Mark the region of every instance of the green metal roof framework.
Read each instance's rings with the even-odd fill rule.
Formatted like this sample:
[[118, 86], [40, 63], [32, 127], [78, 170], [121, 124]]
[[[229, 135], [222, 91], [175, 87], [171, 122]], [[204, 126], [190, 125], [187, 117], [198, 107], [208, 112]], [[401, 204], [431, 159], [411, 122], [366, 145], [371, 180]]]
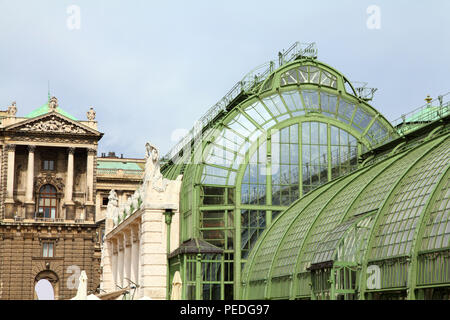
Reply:
[[399, 148], [393, 149], [388, 157], [379, 162], [318, 188], [295, 203], [278, 217], [259, 239], [244, 269], [241, 299], [336, 299], [340, 297], [370, 299], [376, 294], [403, 290], [405, 298], [411, 299], [424, 298], [424, 288], [450, 287], [450, 185], [450, 136], [447, 132], [429, 140], [440, 130], [434, 130], [418, 142], [412, 140], [410, 149], [403, 151]]
[[[316, 177], [325, 171], [325, 177], [319, 182], [311, 180], [311, 189], [349, 171], [338, 169], [351, 159], [355, 159], [365, 151], [376, 145], [398, 136], [395, 130], [383, 116], [357, 95], [349, 81], [338, 71], [312, 58], [300, 57], [274, 71], [262, 82], [243, 92], [227, 105], [226, 112], [219, 113], [205, 128], [201, 128], [202, 137], [187, 144], [183, 150], [172, 156], [162, 170], [165, 177], [175, 179], [179, 174], [183, 174], [180, 207], [180, 219], [181, 241], [199, 237], [225, 250], [221, 258], [234, 264], [234, 278], [220, 285], [234, 285], [234, 298], [239, 296], [240, 286], [241, 263], [245, 263], [241, 246], [243, 234], [250, 241], [254, 241], [254, 234], [259, 234], [283, 211], [294, 201], [310, 190], [301, 185], [306, 175], [301, 171], [304, 165], [302, 148], [308, 146], [310, 154], [322, 149], [327, 158], [323, 160], [311, 158], [311, 164], [316, 163]], [[285, 187], [283, 181], [275, 183], [271, 180], [276, 174], [276, 166], [287, 168], [291, 171], [298, 169], [298, 176]], [[257, 186], [265, 197], [262, 203], [258, 202], [261, 198], [253, 198], [253, 202], [243, 203], [243, 185]], [[282, 194], [287, 187], [291, 190], [287, 202], [274, 204], [272, 192], [276, 189]], [[289, 145], [289, 156], [295, 159], [286, 164], [281, 163], [283, 156], [283, 145]], [[253, 164], [266, 178], [254, 178]], [[289, 143], [284, 144], [285, 132], [289, 132]], [[343, 138], [332, 145], [336, 135]], [[338, 160], [334, 158], [332, 150], [338, 151]], [[241, 219], [247, 219], [245, 230]], [[348, 150], [349, 154], [339, 151]], [[196, 299], [203, 298], [197, 294]], [[321, 145], [318, 139], [324, 141]], [[253, 184], [252, 179], [258, 180]]]

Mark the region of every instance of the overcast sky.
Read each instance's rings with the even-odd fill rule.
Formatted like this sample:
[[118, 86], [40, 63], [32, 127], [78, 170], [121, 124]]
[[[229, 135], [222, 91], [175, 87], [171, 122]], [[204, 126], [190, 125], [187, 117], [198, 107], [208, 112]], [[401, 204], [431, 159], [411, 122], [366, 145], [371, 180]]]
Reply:
[[[100, 142], [99, 153], [113, 151], [128, 157], [144, 157], [145, 141], [150, 141], [165, 153], [173, 146], [172, 133], [178, 129], [190, 129], [198, 119], [250, 70], [263, 63], [277, 58], [277, 53], [296, 41], [317, 43], [320, 60], [338, 69], [352, 81], [364, 81], [379, 89], [371, 104], [389, 119], [393, 120], [422, 105], [427, 94], [434, 97], [450, 91], [450, 0], [412, 1], [401, 0], [293, 1], [222, 1], [76, 0], [0, 0], [0, 106], [3, 111], [13, 101], [17, 101], [18, 116], [23, 116], [47, 102], [48, 80], [51, 94], [58, 98], [60, 107], [80, 120], [85, 118], [90, 105], [95, 107], [100, 131], [105, 134]], [[375, 4], [381, 14], [377, 20], [366, 9]], [[367, 21], [372, 26], [378, 21], [379, 29], [368, 29]], [[79, 21], [73, 6], [80, 9]]]

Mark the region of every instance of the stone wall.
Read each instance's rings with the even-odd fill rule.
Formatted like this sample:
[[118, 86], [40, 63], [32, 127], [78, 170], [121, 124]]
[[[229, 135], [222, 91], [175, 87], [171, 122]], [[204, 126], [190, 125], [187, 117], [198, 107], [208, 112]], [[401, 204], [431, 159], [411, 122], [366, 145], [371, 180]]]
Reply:
[[[99, 286], [100, 276], [100, 257], [96, 252], [96, 225], [75, 225], [69, 226], [61, 224], [52, 226], [46, 225], [11, 225], [0, 225], [0, 300], [30, 300], [34, 298], [34, 288], [36, 276], [45, 271], [51, 271], [55, 273], [58, 279], [55, 290], [58, 294], [58, 299], [69, 299], [76, 295], [77, 287], [75, 281], [79, 276], [76, 272], [86, 271], [88, 278], [88, 290], [94, 290]], [[42, 241], [54, 242], [54, 256], [50, 258], [43, 257]]]

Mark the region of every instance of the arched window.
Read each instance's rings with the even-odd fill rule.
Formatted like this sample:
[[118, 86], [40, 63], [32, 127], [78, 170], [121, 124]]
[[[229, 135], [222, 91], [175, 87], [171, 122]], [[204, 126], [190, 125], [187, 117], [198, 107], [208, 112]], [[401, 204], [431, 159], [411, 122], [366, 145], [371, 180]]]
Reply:
[[55, 219], [57, 211], [57, 192], [56, 188], [49, 184], [42, 186], [39, 192], [38, 216], [38, 217], [43, 218], [50, 218]]
[[58, 275], [54, 272], [50, 270], [45, 270], [36, 275], [33, 288], [34, 293], [33, 298], [35, 300], [39, 299], [35, 290], [36, 284], [41, 280], [48, 280], [51, 284], [53, 287], [53, 289], [55, 300], [59, 300], [59, 279]]

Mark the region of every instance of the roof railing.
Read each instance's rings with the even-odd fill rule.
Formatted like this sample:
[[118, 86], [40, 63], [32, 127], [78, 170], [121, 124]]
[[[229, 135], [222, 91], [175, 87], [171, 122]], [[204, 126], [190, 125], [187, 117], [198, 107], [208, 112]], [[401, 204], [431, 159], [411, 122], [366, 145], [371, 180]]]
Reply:
[[[259, 66], [244, 76], [242, 80], [236, 83], [228, 93], [219, 101], [214, 105], [198, 120], [194, 126], [161, 160], [167, 161], [174, 159], [180, 151], [193, 142], [195, 147], [200, 141], [198, 138], [209, 124], [214, 121], [219, 114], [227, 112], [227, 107], [241, 94], [250, 93], [260, 84], [269, 77], [270, 74], [275, 70], [276, 64], [274, 59]], [[317, 58], [318, 49], [315, 43], [304, 43], [296, 42], [285, 51], [279, 53], [278, 67], [290, 62], [298, 58], [303, 57]]]
[[382, 142], [373, 145], [371, 149], [374, 149], [382, 145], [387, 141], [390, 141], [398, 137], [398, 135], [403, 136], [412, 131], [420, 128], [432, 122], [442, 119], [450, 114], [450, 92], [446, 93], [446, 94], [438, 96], [438, 98], [431, 100], [425, 104], [408, 113], [404, 114], [399, 118], [392, 121], [391, 124], [397, 130], [394, 132], [389, 132], [377, 138], [377, 140]]

